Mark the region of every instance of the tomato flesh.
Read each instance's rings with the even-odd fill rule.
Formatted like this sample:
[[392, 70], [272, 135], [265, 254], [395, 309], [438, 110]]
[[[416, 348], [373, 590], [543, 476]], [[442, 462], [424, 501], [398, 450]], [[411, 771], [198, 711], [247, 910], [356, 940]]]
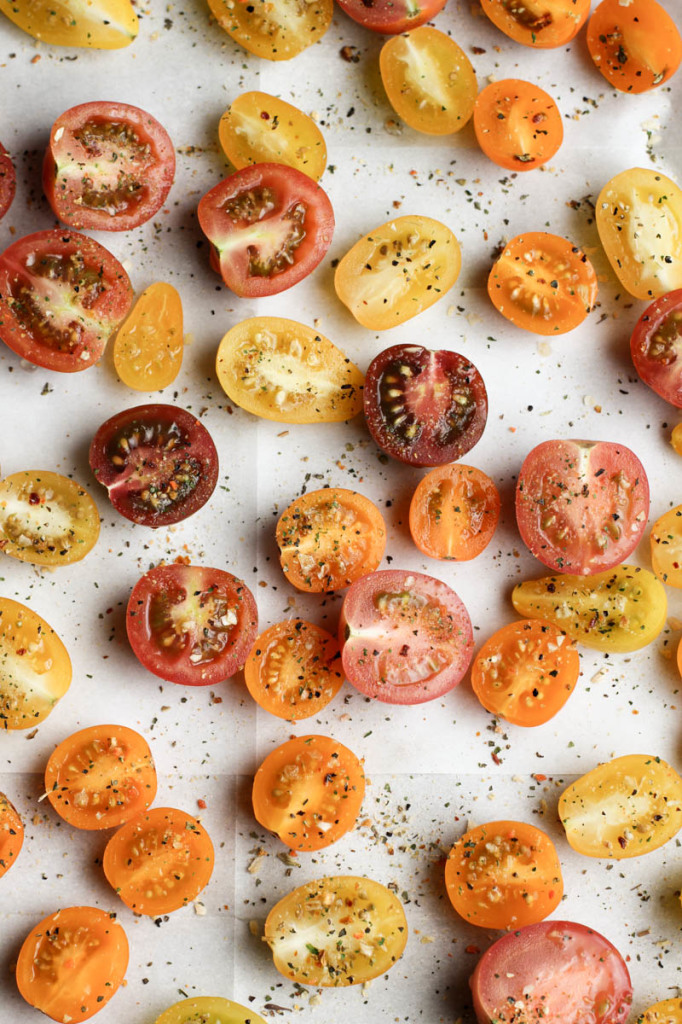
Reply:
[[13, 162], [9, 154], [0, 141], [0, 219], [2, 219], [8, 211], [14, 199], [16, 191], [16, 174]]
[[247, 92], [238, 96], [219, 120], [219, 139], [224, 152], [237, 170], [252, 164], [271, 162], [284, 164], [304, 173], [317, 182], [326, 169], [327, 153], [324, 138], [314, 121], [296, 107], [275, 96], [260, 92]]
[[556, 154], [563, 142], [563, 126], [561, 114], [553, 97], [537, 86], [524, 80], [508, 79], [488, 84], [476, 98], [473, 115], [474, 130], [480, 147], [486, 156], [501, 167], [516, 172], [529, 171], [544, 164]]
[[378, 33], [396, 35], [415, 29], [431, 19], [443, 9], [447, 0], [337, 0], [340, 7], [348, 16], [365, 27]]
[[433, 558], [464, 561], [477, 557], [491, 541], [499, 520], [501, 505], [499, 493], [493, 481], [483, 472], [473, 467], [460, 465], [448, 465], [431, 470], [419, 483], [411, 500], [409, 514], [409, 528], [414, 543], [426, 555]]
[[43, 721], [68, 690], [72, 679], [71, 663], [67, 650], [51, 626], [31, 609], [8, 598], [0, 597], [0, 728], [15, 730], [31, 728]]
[[5, 794], [0, 792], [0, 878], [12, 867], [20, 853], [24, 838], [24, 828], [20, 817], [16, 810]]
[[233, 39], [247, 50], [259, 57], [274, 61], [291, 59], [313, 44], [323, 36], [330, 26], [334, 10], [333, 0], [312, 0], [308, 3], [300, 0], [253, 0], [249, 4], [238, 0], [209, 0], [210, 9], [220, 25]]
[[174, 287], [166, 283], [156, 283], [147, 288], [136, 301], [132, 311], [116, 335], [114, 346], [114, 364], [120, 380], [129, 387], [141, 391], [161, 390], [171, 384], [180, 372], [183, 356], [183, 311], [180, 296]]
[[649, 305], [638, 321], [631, 337], [631, 353], [634, 365], [641, 379], [659, 395], [674, 406], [682, 409], [682, 289], [677, 289], [658, 298]]
[[657, 576], [665, 583], [673, 587], [682, 588], [682, 504], [663, 514], [652, 526], [650, 538], [651, 548], [652, 567]]
[[586, 20], [590, 11], [590, 0], [481, 0], [481, 4], [486, 15], [499, 29], [516, 42], [536, 48], [553, 48], [565, 45], [575, 37]]
[[263, 1018], [251, 1009], [221, 997], [199, 997], [186, 999], [174, 1004], [163, 1012], [157, 1019], [155, 1024], [266, 1024]]
[[673, 19], [656, 0], [628, 0], [627, 5], [620, 0], [602, 0], [590, 18], [587, 29], [587, 46], [596, 67], [612, 87], [624, 92], [641, 93], [661, 85], [676, 73], [682, 59], [682, 37]]
[[102, 49], [117, 49], [127, 46], [136, 38], [139, 28], [138, 19], [130, 0], [94, 0], [85, 4], [74, 5], [73, 0], [23, 0], [22, 4], [13, 0], [0, 0], [0, 11], [25, 32], [48, 45]]

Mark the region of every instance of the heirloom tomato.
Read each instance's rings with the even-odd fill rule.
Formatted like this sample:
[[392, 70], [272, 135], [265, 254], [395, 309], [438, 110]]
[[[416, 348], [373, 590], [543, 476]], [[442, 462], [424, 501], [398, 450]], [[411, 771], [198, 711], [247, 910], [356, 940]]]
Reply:
[[565, 829], [567, 839], [572, 848], [585, 856], [621, 859], [635, 857], [654, 851], [673, 838], [682, 826], [682, 779], [672, 767], [658, 757], [635, 754], [616, 758], [597, 767], [580, 778], [562, 793], [558, 806], [558, 815]]
[[426, 555], [434, 558], [464, 561], [475, 558], [487, 547], [497, 527], [501, 506], [499, 493], [493, 481], [483, 472], [473, 467], [460, 464], [452, 464], [433, 469], [420, 481], [412, 497], [409, 512], [409, 529], [415, 545]]
[[93, 239], [66, 229], [56, 230], [37, 232], [16, 241], [0, 255], [0, 339], [19, 356], [36, 365], [63, 372], [73, 372], [85, 369], [100, 359], [107, 341], [115, 332], [129, 311], [132, 301], [132, 287], [125, 269], [105, 248]]
[[506, 79], [489, 84], [479, 93], [474, 106], [473, 121], [476, 138], [483, 152], [491, 161], [510, 171], [529, 171], [544, 164], [556, 154], [563, 141], [563, 126], [561, 114], [553, 98], [537, 86], [524, 80]]
[[340, 422], [351, 418], [362, 410], [363, 374], [331, 341], [313, 329], [295, 321], [276, 317], [256, 317], [240, 322], [223, 337], [217, 352], [216, 372], [222, 388], [232, 401], [252, 414], [280, 422], [299, 423]]
[[565, 45], [575, 37], [586, 20], [590, 11], [590, 0], [481, 0], [483, 11], [496, 26], [511, 39], [522, 44], [536, 48], [553, 48]]
[[365, 877], [335, 876], [312, 881], [292, 891], [271, 909], [265, 923], [265, 938], [272, 952], [275, 966], [285, 977], [299, 984], [325, 987], [354, 985], [367, 982], [389, 970], [401, 956], [407, 941], [407, 923], [399, 897], [381, 884]]
[[0, 792], [0, 878], [14, 865], [22, 847], [24, 838], [24, 828], [20, 817], [16, 810], [5, 794]]
[[642, 93], [662, 84], [676, 72], [682, 59], [682, 38], [673, 19], [656, 0], [602, 0], [591, 15], [587, 29], [587, 45], [594, 64], [611, 86], [623, 92]]
[[303, 4], [296, 0], [252, 0], [248, 3], [243, 0], [208, 0], [212, 13], [222, 28], [238, 43], [256, 56], [274, 61], [287, 60], [294, 57], [322, 37], [330, 26], [333, 15], [333, 0], [312, 0]]
[[24, 471], [10, 475], [0, 482], [0, 551], [17, 559], [41, 566], [68, 565], [83, 559], [95, 545], [100, 532], [100, 518], [95, 504], [88, 492], [71, 479], [49, 471]]
[[294, 738], [278, 747], [267, 756], [255, 774], [252, 792], [254, 815], [262, 826], [275, 834], [291, 849], [298, 851], [316, 851], [331, 845], [353, 828], [362, 804], [365, 788], [365, 779], [362, 763], [351, 750], [329, 737], [318, 735], [307, 735]]
[[176, 288], [166, 283], [156, 283], [147, 288], [138, 298], [131, 313], [117, 333], [114, 344], [114, 364], [120, 380], [129, 387], [141, 391], [161, 390], [173, 382], [179, 373], [183, 357], [183, 313], [181, 300]]
[[15, 730], [31, 728], [43, 721], [68, 690], [72, 679], [72, 668], [68, 652], [52, 627], [33, 610], [8, 598], [0, 597], [0, 728]]
[[682, 1024], [682, 998], [671, 998], [658, 1003], [650, 1007], [642, 1014], [637, 1017], [636, 1024]]
[[446, 135], [459, 131], [471, 118], [477, 93], [477, 81], [472, 65], [465, 53], [450, 36], [432, 27], [422, 26], [402, 35], [391, 38], [384, 45], [380, 53], [380, 68], [382, 81], [391, 105], [400, 118], [415, 130], [429, 134]]
[[657, 576], [671, 587], [682, 588], [682, 504], [664, 513], [652, 526], [650, 538], [651, 548], [652, 567]]
[[338, 0], [339, 5], [344, 12], [355, 21], [367, 28], [378, 33], [396, 35], [414, 29], [430, 20], [443, 9], [447, 0], [370, 0]]
[[236, 169], [241, 169], [249, 165], [270, 162], [290, 166], [317, 181], [326, 169], [327, 153], [324, 139], [314, 120], [296, 107], [277, 97], [261, 92], [247, 92], [239, 95], [222, 116], [219, 123], [219, 140], [225, 154]]
[[11, 158], [4, 146], [0, 142], [0, 220], [7, 213], [14, 199], [16, 190], [16, 172]]
[[372, 330], [384, 330], [409, 320], [441, 299], [456, 281], [461, 265], [461, 253], [457, 238], [447, 226], [431, 218], [417, 215], [408, 215], [389, 221], [364, 236], [342, 258], [336, 269], [334, 283], [337, 295], [360, 324]]
[[613, 270], [625, 290], [638, 299], [651, 300], [682, 287], [682, 190], [669, 178], [653, 169], [631, 168], [616, 175], [602, 188], [596, 203], [596, 221], [601, 243]]
[[26, 937], [19, 953], [16, 968], [16, 978], [19, 991], [26, 1002], [60, 1024], [65, 1021], [79, 1024], [99, 1012], [116, 992], [123, 981], [128, 964], [129, 948], [125, 931], [114, 915], [92, 907], [79, 906], [64, 908], [43, 919]]
[[416, 704], [439, 698], [457, 685], [468, 668], [473, 650], [472, 626], [465, 605], [453, 590], [442, 581], [420, 573], [398, 570], [387, 570], [369, 573], [352, 585], [343, 602], [339, 625], [343, 669], [347, 679], [362, 693], [383, 702], [395, 704]]
[[661, 296], [649, 305], [638, 321], [631, 337], [631, 354], [636, 370], [643, 381], [665, 400], [678, 408], [682, 408], [682, 289], [678, 288]]
[[139, 27], [138, 19], [130, 0], [90, 0], [86, 3], [74, 4], [73, 0], [24, 0], [20, 3], [15, 0], [0, 0], [0, 13], [4, 14], [21, 29], [40, 41], [49, 45], [103, 49], [117, 49], [129, 45], [137, 36]]
[[195, 997], [186, 999], [174, 1004], [163, 1012], [157, 1019], [155, 1024], [266, 1024], [263, 1018], [254, 1011], [232, 1001], [221, 997]]
[[216, 685], [241, 669], [256, 636], [258, 619], [255, 599], [244, 582], [224, 570], [180, 564], [158, 566], [147, 572], [134, 587], [127, 605], [126, 624], [128, 638], [135, 654], [144, 667], [161, 678], [183, 685]]

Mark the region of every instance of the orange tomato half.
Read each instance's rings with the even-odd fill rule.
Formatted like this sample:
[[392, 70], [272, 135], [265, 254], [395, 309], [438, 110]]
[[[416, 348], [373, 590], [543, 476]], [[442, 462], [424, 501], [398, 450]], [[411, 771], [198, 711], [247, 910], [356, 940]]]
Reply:
[[641, 93], [661, 85], [674, 75], [682, 60], [682, 37], [673, 19], [656, 0], [602, 0], [590, 18], [587, 30], [587, 43], [590, 54], [598, 70], [614, 88], [624, 92]]
[[22, 848], [24, 836], [24, 828], [18, 813], [5, 794], [0, 792], [0, 878], [4, 875], [15, 862]]
[[435, 468], [420, 481], [412, 497], [409, 513], [409, 528], [414, 543], [423, 553], [430, 557], [460, 561], [470, 560], [482, 552], [491, 540], [498, 523], [501, 505], [499, 493], [493, 481], [482, 471], [470, 466], [457, 463]]
[[554, 99], [536, 85], [517, 79], [507, 79], [487, 85], [477, 96], [473, 116], [476, 138], [485, 155], [499, 166], [512, 171], [529, 171], [545, 163], [555, 155], [563, 140], [563, 125], [560, 112]]
[[499, 29], [516, 42], [535, 48], [553, 48], [565, 45], [575, 37], [588, 17], [590, 9], [590, 0], [507, 0], [481, 0], [481, 4], [486, 15]]
[[116, 371], [122, 382], [131, 388], [140, 391], [162, 390], [176, 379], [181, 367], [183, 356], [183, 313], [180, 295], [172, 285], [162, 282], [151, 285], [140, 295], [127, 319], [119, 330], [114, 343], [114, 360]]

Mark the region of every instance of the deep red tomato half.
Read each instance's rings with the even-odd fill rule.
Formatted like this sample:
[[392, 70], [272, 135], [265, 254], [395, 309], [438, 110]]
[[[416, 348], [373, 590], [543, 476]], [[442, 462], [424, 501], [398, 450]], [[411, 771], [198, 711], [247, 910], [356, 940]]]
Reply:
[[244, 582], [224, 570], [172, 563], [154, 568], [145, 574], [134, 587], [127, 606], [126, 625], [129, 640], [135, 654], [144, 667], [157, 676], [175, 683], [189, 685], [214, 685], [226, 679], [242, 668], [257, 635], [258, 617], [254, 597]]
[[662, 296], [649, 305], [636, 324], [631, 339], [631, 354], [636, 370], [643, 381], [665, 400], [678, 408], [682, 408], [682, 289], [677, 289]]
[[89, 461], [95, 477], [108, 489], [110, 500], [119, 513], [136, 523], [153, 527], [167, 526], [185, 519], [203, 506], [212, 494], [218, 479], [218, 455], [213, 441], [205, 427], [192, 415], [183, 409], [169, 405], [142, 405], [125, 410], [106, 421], [98, 430], [90, 446]]
[[649, 487], [645, 470], [637, 456], [626, 446], [609, 442], [550, 440], [535, 447], [526, 458], [520, 471], [516, 493], [516, 514], [519, 531], [524, 542], [535, 556], [548, 567], [560, 572], [589, 575], [605, 571], [625, 561], [640, 540], [646, 527], [649, 509]]
[[332, 240], [334, 217], [330, 201], [323, 189], [307, 175], [291, 167], [272, 163], [261, 163], [246, 167], [229, 176], [212, 189], [201, 199], [198, 209], [199, 225], [211, 244], [211, 265], [222, 277], [226, 285], [240, 297], [256, 297], [275, 294], [289, 288], [308, 275], [322, 260]]
[[474, 365], [458, 353], [447, 350], [433, 351], [418, 345], [396, 345], [382, 351], [371, 363], [366, 374], [364, 397], [365, 414], [370, 432], [378, 445], [397, 460], [416, 466], [434, 466], [453, 462], [464, 456], [480, 439], [486, 423], [488, 406], [486, 389], [482, 377]]
[[14, 198], [16, 189], [16, 175], [14, 166], [9, 154], [0, 142], [0, 218], [1, 220], [8, 211]]
[[91, 238], [65, 229], [44, 231], [27, 236], [13, 243], [0, 256], [0, 337], [9, 348], [31, 363], [53, 370], [72, 372], [87, 368], [101, 357], [106, 343], [126, 317], [132, 303], [132, 287], [125, 269], [110, 252]]
[[446, 0], [337, 0], [340, 7], [351, 18], [365, 27], [378, 33], [391, 35], [403, 33], [416, 28], [429, 21], [444, 8]]
[[164, 203], [172, 184], [175, 170], [175, 155], [172, 142], [165, 129], [154, 117], [137, 107], [118, 102], [96, 101], [72, 107], [57, 118], [52, 128], [43, 166], [43, 187], [49, 203], [58, 219], [72, 227], [80, 229], [120, 231], [134, 228], [150, 219]]
[[469, 615], [462, 601], [452, 589], [441, 581], [423, 574], [399, 569], [371, 572], [353, 584], [347, 593], [342, 606], [339, 629], [344, 675], [361, 693], [387, 703], [400, 704], [417, 704], [438, 698], [456, 686], [468, 668], [473, 652], [473, 634]]

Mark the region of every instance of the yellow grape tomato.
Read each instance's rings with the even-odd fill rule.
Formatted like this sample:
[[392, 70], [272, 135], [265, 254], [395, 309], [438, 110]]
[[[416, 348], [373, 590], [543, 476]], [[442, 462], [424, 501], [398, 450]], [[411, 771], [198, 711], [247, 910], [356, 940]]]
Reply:
[[182, 1000], [174, 1004], [164, 1011], [156, 1020], [156, 1024], [265, 1024], [264, 1019], [254, 1011], [230, 1000], [220, 997], [195, 997]]
[[682, 588], [682, 504], [664, 513], [652, 526], [650, 538], [652, 565], [654, 572], [665, 583], [676, 588]]
[[225, 154], [235, 168], [240, 169], [255, 163], [273, 162], [293, 167], [317, 181], [326, 169], [327, 153], [324, 139], [313, 119], [294, 106], [278, 98], [262, 92], [245, 92], [237, 97], [219, 121], [219, 140]]
[[68, 690], [72, 679], [72, 666], [67, 650], [53, 628], [33, 610], [8, 598], [0, 597], [0, 729], [19, 730], [31, 728], [43, 721]]
[[139, 297], [130, 314], [116, 336], [114, 344], [114, 362], [117, 374], [125, 385], [139, 391], [151, 391], [164, 389], [175, 380], [180, 370], [183, 357], [183, 313], [181, 300], [176, 288], [166, 283], [156, 283], [147, 288]]
[[129, 0], [46, 0], [0, 0], [0, 13], [5, 15], [20, 28], [35, 38], [47, 44], [100, 49], [116, 49], [129, 45], [138, 34], [138, 18]]
[[312, 0], [303, 3], [298, 0], [252, 0], [251, 4], [239, 0], [208, 0], [212, 13], [222, 28], [238, 43], [256, 56], [274, 61], [286, 60], [294, 57], [322, 37], [331, 24], [334, 7], [333, 0]]

